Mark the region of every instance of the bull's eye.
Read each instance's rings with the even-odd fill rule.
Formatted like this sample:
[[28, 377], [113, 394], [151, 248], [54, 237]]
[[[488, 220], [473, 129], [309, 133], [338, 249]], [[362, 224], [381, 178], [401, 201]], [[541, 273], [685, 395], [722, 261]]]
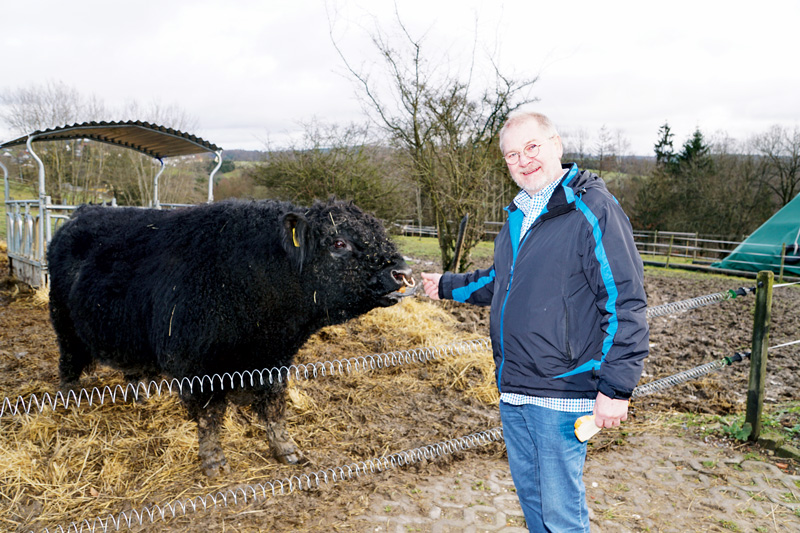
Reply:
[[345, 239], [341, 238], [333, 238], [330, 242], [328, 250], [337, 257], [345, 257], [349, 255], [353, 250], [353, 244], [349, 241]]

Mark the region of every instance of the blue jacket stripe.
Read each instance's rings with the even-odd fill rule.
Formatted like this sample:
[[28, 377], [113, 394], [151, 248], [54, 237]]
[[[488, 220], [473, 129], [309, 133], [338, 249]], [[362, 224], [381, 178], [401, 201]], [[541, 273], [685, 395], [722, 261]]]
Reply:
[[610, 314], [603, 346], [603, 353], [601, 361], [603, 361], [608, 352], [612, 346], [614, 337], [618, 328], [618, 320], [616, 306], [618, 291], [613, 276], [610, 265], [602, 240], [603, 235], [597, 218], [591, 211], [585, 203], [578, 201], [577, 206], [592, 225], [593, 235], [596, 243], [594, 251], [601, 268], [601, 276], [607, 292], [608, 298], [606, 304], [606, 311]]
[[520, 236], [522, 224], [525, 216], [521, 209], [517, 209], [517, 210], [510, 212], [508, 217], [509, 225], [509, 236], [512, 247], [512, 256], [514, 260], [518, 252], [520, 241]]
[[488, 275], [478, 279], [462, 287], [457, 288], [452, 291], [452, 295], [453, 299], [462, 303], [467, 301], [472, 294], [493, 281], [495, 277], [495, 271], [493, 268]]
[[618, 328], [618, 320], [616, 306], [618, 292], [602, 240], [602, 232], [599, 226], [599, 221], [586, 204], [579, 199], [576, 203], [576, 207], [581, 211], [591, 225], [595, 244], [594, 252], [600, 266], [602, 279], [605, 286], [608, 297], [605, 307], [609, 315], [608, 324], [603, 344], [601, 360], [594, 365], [586, 364], [567, 373], [555, 377], [560, 378], [592, 370], [599, 367], [613, 345], [614, 337]]
[[563, 181], [561, 185], [565, 193], [566, 199], [569, 204], [575, 201], [575, 195], [571, 187], [568, 186], [569, 182], [578, 174], [578, 169], [577, 165], [573, 163], [567, 175]]
[[599, 370], [602, 362], [595, 360], [591, 360], [568, 372], [555, 377], [556, 378], [561, 378], [595, 370]]
[[574, 177], [578, 175], [578, 168], [577, 164], [573, 163], [572, 163], [570, 167], [569, 171], [562, 185], [562, 186], [566, 187]]

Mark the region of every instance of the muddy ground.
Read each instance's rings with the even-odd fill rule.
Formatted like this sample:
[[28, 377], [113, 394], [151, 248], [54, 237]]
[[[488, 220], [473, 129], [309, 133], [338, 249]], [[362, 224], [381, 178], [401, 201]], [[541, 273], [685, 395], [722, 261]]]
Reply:
[[[288, 428], [311, 462], [303, 467], [277, 466], [270, 457], [263, 433], [247, 412], [229, 414], [223, 443], [234, 471], [227, 478], [209, 481], [199, 472], [194, 431], [173, 396], [140, 403], [124, 403], [0, 418], [0, 456], [6, 456], [0, 476], [0, 531], [40, 530], [174, 500], [190, 498], [240, 484], [260, 483], [365, 460], [499, 427], [496, 405], [480, 393], [481, 371], [476, 365], [453, 369], [441, 363], [417, 364], [366, 374], [338, 376], [298, 383], [288, 416]], [[136, 531], [368, 531], [354, 518], [363, 515], [376, 495], [417, 494], [417, 487], [461, 471], [477, 472], [505, 457], [501, 444], [493, 444], [349, 481], [171, 519], [132, 528]], [[647, 438], [645, 448], [652, 458], [669, 456], [676, 443], [658, 422], [671, 412], [727, 415], [743, 412], [749, 371], [746, 361], [636, 402], [628, 431], [602, 432], [590, 446], [590, 461], [614, 460], [624, 477], [628, 440]], [[751, 348], [753, 295], [651, 321], [651, 348], [642, 383], [663, 377]], [[0, 399], [56, 390], [58, 351], [46, 310], [24, 287], [6, 278], [0, 284]], [[357, 322], [323, 334], [299, 355], [299, 361], [327, 360], [435, 344], [449, 338], [436, 334], [415, 336], [413, 327], [394, 336], [392, 324]], [[650, 307], [754, 284], [753, 280], [647, 268], [646, 286]], [[488, 335], [488, 312], [451, 302], [435, 306], [420, 296], [410, 314], [389, 315], [397, 327], [430, 311], [432, 320], [462, 339]], [[796, 345], [770, 353], [767, 401], [769, 405], [800, 400], [800, 348]], [[800, 339], [800, 286], [774, 290], [770, 345]], [[702, 507], [690, 506], [649, 531], [725, 531], [724, 522]], [[796, 463], [771, 457], [764, 450], [685, 428], [684, 438], [714, 441], [716, 447], [781, 465], [781, 470], [796, 474]], [[742, 515], [734, 517], [739, 531], [773, 531], [767, 517]], [[121, 381], [113, 371], [101, 368], [84, 378], [84, 386]], [[797, 413], [785, 413], [780, 423], [800, 428]], [[436, 270], [436, 264], [416, 263], [415, 270]], [[800, 530], [800, 518], [782, 516]], [[6, 272], [5, 255], [0, 253], [0, 272]], [[644, 530], [626, 524], [626, 530]]]

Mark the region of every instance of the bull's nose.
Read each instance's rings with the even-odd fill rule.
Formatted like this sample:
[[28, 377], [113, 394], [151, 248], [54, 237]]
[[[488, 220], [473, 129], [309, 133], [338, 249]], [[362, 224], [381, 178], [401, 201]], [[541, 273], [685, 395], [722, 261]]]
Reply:
[[390, 273], [394, 279], [399, 285], [408, 287], [412, 287], [415, 285], [415, 281], [412, 275], [412, 271], [410, 267], [394, 269]]

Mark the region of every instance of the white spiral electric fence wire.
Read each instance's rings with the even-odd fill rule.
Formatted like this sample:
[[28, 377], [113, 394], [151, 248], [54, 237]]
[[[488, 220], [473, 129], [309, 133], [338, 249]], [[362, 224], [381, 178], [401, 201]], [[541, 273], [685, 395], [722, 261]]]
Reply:
[[284, 495], [300, 490], [308, 490], [382, 472], [386, 470], [399, 468], [425, 460], [429, 460], [497, 442], [502, 439], [502, 428], [496, 428], [405, 451], [398, 452], [390, 455], [309, 473], [294, 475], [288, 478], [250, 485], [242, 485], [202, 496], [121, 512], [117, 514], [74, 522], [66, 527], [60, 525], [42, 530], [45, 533], [91, 533], [112, 531], [155, 523], [157, 521], [186, 515], [191, 512], [245, 504], [265, 499], [271, 496]]
[[[649, 394], [655, 393], [683, 383], [703, 376], [711, 372], [728, 366], [735, 362], [738, 362], [750, 357], [751, 352], [738, 352], [733, 356], [725, 357], [720, 360], [704, 364], [694, 368], [636, 387], [632, 394], [632, 399]], [[796, 340], [769, 347], [767, 351], [771, 351], [785, 347], [800, 344], [800, 340]]]
[[[732, 356], [727, 356], [717, 361], [711, 362], [652, 382], [636, 387], [632, 394], [632, 399], [664, 390], [669, 388], [703, 376], [717, 370], [731, 365], [735, 362], [739, 362], [746, 358], [750, 358], [751, 352], [737, 352]], [[789, 346], [800, 344], [800, 340], [795, 340], [768, 347], [768, 352]]]
[[666, 304], [649, 308], [645, 311], [648, 319], [692, 310], [700, 307], [718, 303], [754, 292], [756, 288], [745, 288], [743, 287], [733, 291], [733, 289], [723, 292], [706, 295], [686, 300]]
[[[384, 369], [414, 363], [429, 362], [443, 357], [490, 349], [490, 339], [485, 337], [480, 339], [458, 342], [445, 345], [362, 356], [341, 360], [337, 360], [220, 374], [167, 379], [66, 391], [59, 391], [54, 394], [46, 392], [39, 396], [32, 394], [27, 397], [18, 396], [15, 400], [5, 397], [0, 404], [0, 418], [52, 409], [99, 405], [120, 401], [125, 402], [167, 393], [200, 392], [249, 387], [263, 386], [267, 383], [282, 382], [290, 377], [309, 380], [320, 376], [350, 373], [367, 370]], [[753, 292], [755, 288], [741, 288], [671, 303], [646, 309], [646, 317], [650, 318], [682, 312], [724, 301]]]
[[[714, 304], [719, 303], [755, 292], [756, 287], [740, 287], [740, 288], [702, 296], [686, 300], [664, 304], [659, 306], [651, 307], [646, 310], [646, 318], [651, 318], [689, 311], [701, 307]], [[800, 284], [800, 282], [793, 282], [773, 285], [773, 289], [782, 288]]]
[[740, 353], [736, 353], [733, 357], [726, 357], [720, 360], [704, 364], [682, 372], [636, 387], [633, 391], [631, 398], [635, 399], [642, 396], [659, 392], [697, 378], [701, 377], [721, 368], [728, 366], [735, 362], [741, 361], [745, 357], [749, 357], [749, 353], [744, 354]]
[[83, 405], [103, 405], [107, 403], [125, 402], [175, 392], [212, 392], [228, 389], [263, 386], [291, 378], [308, 380], [327, 375], [346, 374], [369, 370], [377, 370], [417, 363], [425, 363], [447, 357], [491, 349], [489, 338], [455, 342], [450, 344], [355, 357], [341, 360], [327, 361], [229, 373], [179, 378], [165, 379], [159, 381], [139, 382], [76, 390], [62, 391], [52, 394], [45, 392], [39, 397], [35, 393], [25, 398], [20, 396], [14, 401], [5, 397], [0, 405], [0, 418], [43, 411], [48, 408], [54, 410], [60, 407], [67, 409], [72, 405], [79, 407]]

